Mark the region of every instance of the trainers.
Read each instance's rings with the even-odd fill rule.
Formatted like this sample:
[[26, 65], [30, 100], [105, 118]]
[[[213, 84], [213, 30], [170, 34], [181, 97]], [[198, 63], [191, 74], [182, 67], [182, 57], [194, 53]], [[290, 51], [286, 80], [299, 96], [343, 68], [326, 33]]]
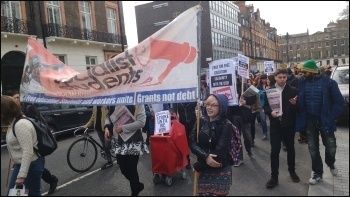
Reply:
[[232, 166], [237, 167], [238, 167], [243, 164], [245, 163], [241, 160], [240, 160]]
[[49, 190], [48, 193], [49, 194], [55, 193], [53, 192], [55, 191], [57, 187], [58, 179], [56, 176], [52, 175], [52, 177]]
[[101, 169], [102, 170], [106, 169], [113, 166], [113, 162], [108, 162], [102, 166]]
[[300, 182], [300, 178], [298, 176], [295, 172], [290, 172], [290, 176], [291, 176], [293, 182]]
[[277, 178], [273, 178], [273, 177], [266, 183], [266, 187], [268, 188], [272, 188], [278, 185], [278, 179]]
[[337, 176], [338, 172], [338, 170], [334, 165], [332, 169], [330, 166], [330, 172], [334, 175], [332, 176]]
[[315, 174], [314, 173], [313, 178], [312, 176], [309, 180], [309, 184], [314, 185], [320, 182], [321, 180], [322, 182], [322, 179], [319, 175]]

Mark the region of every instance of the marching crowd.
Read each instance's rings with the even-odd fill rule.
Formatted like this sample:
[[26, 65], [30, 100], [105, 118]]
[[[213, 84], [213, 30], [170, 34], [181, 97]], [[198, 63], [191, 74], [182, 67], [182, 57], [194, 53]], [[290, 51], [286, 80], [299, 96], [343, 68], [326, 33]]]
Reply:
[[[244, 163], [243, 153], [243, 145], [237, 152], [234, 164], [230, 159], [229, 153], [232, 147], [233, 126], [238, 128], [244, 148], [250, 158], [255, 157], [252, 149], [255, 145], [255, 124], [256, 120], [260, 123], [263, 134], [262, 141], [270, 140], [271, 150], [270, 154], [271, 170], [271, 177], [267, 179], [266, 188], [272, 188], [278, 185], [279, 165], [279, 155], [281, 148], [287, 152], [287, 163], [290, 176], [293, 182], [300, 182], [295, 165], [296, 156], [294, 146], [295, 132], [299, 133], [299, 142], [307, 144], [311, 158], [313, 175], [309, 180], [310, 185], [316, 184], [322, 180], [323, 170], [323, 164], [319, 149], [319, 134], [325, 147], [325, 162], [333, 175], [337, 176], [337, 169], [335, 164], [336, 140], [334, 133], [336, 131], [335, 120], [342, 110], [344, 101], [336, 82], [325, 73], [321, 73], [314, 60], [310, 60], [291, 69], [278, 69], [272, 74], [265, 74], [251, 75], [250, 79], [243, 83], [241, 79], [237, 77], [237, 91], [240, 105], [228, 106], [228, 98], [222, 94], [211, 94], [205, 81], [201, 81], [201, 92], [200, 96], [201, 104], [199, 110], [197, 102], [127, 106], [128, 110], [134, 115], [135, 121], [124, 125], [113, 125], [109, 117], [113, 113], [114, 107], [94, 106], [91, 119], [83, 128], [92, 128], [97, 131], [99, 137], [104, 147], [103, 151], [106, 155], [107, 163], [101, 167], [102, 170], [112, 167], [113, 163], [109, 152], [111, 145], [117, 154], [117, 162], [124, 177], [130, 182], [131, 196], [137, 196], [144, 189], [144, 185], [139, 179], [137, 168], [140, 154], [149, 152], [148, 145], [153, 144], [149, 137], [153, 135], [154, 127], [154, 114], [159, 111], [169, 109], [178, 114], [180, 123], [185, 126], [189, 147], [192, 153], [197, 156], [197, 161], [190, 161], [190, 155], [186, 156], [189, 164], [185, 167], [191, 170], [192, 166], [198, 175], [197, 180], [197, 196], [211, 196], [215, 195], [224, 196], [228, 195], [232, 182], [232, 170], [231, 166], [238, 167]], [[10, 156], [15, 163], [9, 187], [25, 184], [31, 196], [41, 196], [41, 178], [51, 185], [49, 193], [53, 193], [56, 188], [58, 179], [45, 168], [45, 158], [35, 153], [32, 147], [36, 147], [37, 143], [34, 127], [26, 119], [22, 119], [14, 126], [18, 137], [13, 136], [13, 124], [16, 118], [27, 115], [21, 108], [20, 104], [10, 97], [2, 95], [1, 102], [1, 121], [8, 126], [6, 139]], [[276, 110], [270, 107], [266, 93], [270, 89], [274, 89], [281, 93], [281, 110]], [[241, 95], [250, 85], [254, 85], [259, 91], [258, 95], [250, 96]], [[119, 133], [123, 133], [125, 140], [119, 137], [115, 142], [111, 141], [112, 129]], [[199, 131], [197, 135], [197, 117], [196, 110], [201, 111], [201, 118], [199, 118]], [[147, 140], [143, 139], [142, 132], [146, 132]]]

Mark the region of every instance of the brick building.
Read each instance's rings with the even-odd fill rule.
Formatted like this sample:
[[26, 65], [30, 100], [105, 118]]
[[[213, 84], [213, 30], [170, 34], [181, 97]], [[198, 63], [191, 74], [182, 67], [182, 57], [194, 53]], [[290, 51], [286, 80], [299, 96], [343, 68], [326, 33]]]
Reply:
[[250, 65], [256, 65], [259, 71], [263, 70], [263, 61], [274, 61], [277, 68], [282, 61], [279, 50], [279, 39], [277, 33], [277, 28], [271, 27], [269, 22], [267, 22], [261, 17], [259, 8], [254, 12], [254, 5], [246, 5], [246, 1], [235, 1], [235, 3], [239, 8], [241, 14], [242, 32], [242, 49], [244, 55], [250, 57], [251, 61]]
[[135, 10], [139, 42], [140, 42], [147, 38], [169, 23], [181, 13], [194, 6], [200, 4], [203, 8], [201, 28], [201, 52], [202, 56], [201, 61], [202, 63], [201, 68], [208, 68], [208, 62], [215, 60], [234, 57], [242, 53], [241, 45], [242, 39], [240, 35], [239, 10], [237, 6], [231, 1], [156, 1], [141, 5], [135, 6]]
[[1, 90], [4, 92], [15, 89], [19, 89], [25, 59], [25, 55], [28, 37], [33, 36], [58, 58], [67, 65], [71, 67], [79, 72], [98, 64], [122, 52], [127, 46], [124, 27], [124, 20], [121, 1], [1, 1]]
[[345, 26], [340, 26], [338, 23], [330, 22], [324, 30], [325, 31], [319, 31], [315, 33], [310, 35], [308, 31], [305, 33], [295, 34], [291, 35], [287, 34], [281, 37], [281, 42], [280, 49], [282, 54], [282, 58], [283, 62], [288, 62], [292, 66], [299, 62], [303, 62], [309, 59], [313, 59], [320, 62], [321, 66], [328, 65], [332, 66], [345, 64], [349, 64], [349, 28]]

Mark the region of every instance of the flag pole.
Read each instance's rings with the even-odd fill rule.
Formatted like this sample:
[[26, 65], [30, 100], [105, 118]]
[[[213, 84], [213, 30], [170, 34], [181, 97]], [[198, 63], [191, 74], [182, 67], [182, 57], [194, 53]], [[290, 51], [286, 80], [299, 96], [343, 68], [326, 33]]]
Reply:
[[[197, 90], [198, 88], [197, 95], [197, 142], [198, 144], [199, 131], [199, 127], [200, 115], [201, 109], [199, 96], [200, 94], [200, 85], [201, 77], [200, 79], [201, 71], [201, 21], [202, 11], [203, 9], [201, 5], [199, 4], [200, 8], [199, 6], [200, 11], [198, 12], [197, 13], [197, 46], [198, 56], [197, 63], [198, 61], [197, 68], [197, 75], [198, 81]], [[194, 171], [194, 173], [193, 196], [197, 196], [197, 186], [198, 172]], [[196, 159], [198, 162], [198, 157]]]

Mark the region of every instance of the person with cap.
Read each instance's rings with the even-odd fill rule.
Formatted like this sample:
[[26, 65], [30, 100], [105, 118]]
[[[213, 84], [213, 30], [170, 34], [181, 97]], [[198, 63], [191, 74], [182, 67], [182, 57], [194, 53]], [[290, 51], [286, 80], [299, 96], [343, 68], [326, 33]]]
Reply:
[[298, 94], [297, 105], [298, 109], [296, 123], [296, 131], [306, 130], [308, 143], [308, 147], [312, 162], [312, 168], [313, 174], [308, 183], [312, 185], [316, 184], [322, 180], [323, 170], [323, 164], [319, 148], [319, 135], [321, 135], [322, 141], [325, 148], [325, 162], [330, 169], [330, 172], [336, 177], [338, 170], [335, 165], [335, 157], [337, 145], [336, 144], [336, 139], [334, 133], [336, 129], [335, 121], [337, 117], [342, 111], [344, 100], [339, 89], [337, 82], [325, 75], [319, 73], [315, 60], [309, 60], [303, 64], [301, 71], [305, 73], [304, 78], [299, 78], [298, 89]]

